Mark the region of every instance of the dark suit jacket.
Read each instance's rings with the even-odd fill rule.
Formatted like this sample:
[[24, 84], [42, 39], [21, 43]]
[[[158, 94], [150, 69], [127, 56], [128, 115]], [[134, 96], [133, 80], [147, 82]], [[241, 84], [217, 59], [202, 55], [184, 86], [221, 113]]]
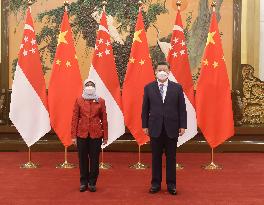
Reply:
[[187, 128], [187, 117], [186, 106], [184, 97], [183, 90], [180, 84], [175, 83], [171, 81], [168, 82], [168, 86], [164, 103], [163, 103], [161, 95], [159, 89], [157, 80], [145, 86], [144, 91], [144, 95], [142, 107], [142, 128], [148, 128], [150, 136], [155, 138], [160, 136], [162, 129], [163, 122], [164, 124], [168, 137], [173, 138], [177, 138], [179, 135], [179, 128]]
[[78, 137], [83, 138], [87, 138], [88, 134], [91, 138], [100, 138], [102, 137], [107, 140], [108, 136], [108, 126], [106, 108], [104, 99], [100, 98], [98, 102], [94, 100], [86, 100], [82, 97], [78, 97], [76, 101], [74, 106], [72, 120], [72, 138]]

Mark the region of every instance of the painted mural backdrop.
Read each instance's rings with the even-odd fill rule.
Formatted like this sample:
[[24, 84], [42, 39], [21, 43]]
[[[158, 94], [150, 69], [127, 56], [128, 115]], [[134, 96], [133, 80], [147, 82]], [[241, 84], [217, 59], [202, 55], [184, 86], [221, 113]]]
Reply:
[[[102, 8], [101, 1], [95, 0], [76, 0], [70, 2], [69, 13], [72, 27], [75, 37], [76, 48], [83, 79], [87, 77], [96, 36], [96, 32], [98, 25]], [[121, 85], [125, 74], [131, 45], [134, 26], [136, 19], [138, 8], [137, 1], [133, 0], [112, 0], [108, 2], [106, 9], [108, 16], [108, 22]], [[37, 34], [37, 38], [47, 85], [48, 83], [56, 48], [59, 29], [64, 8], [63, 5], [63, 0], [35, 0], [32, 9], [32, 13]], [[145, 28], [147, 31], [149, 46], [153, 62], [166, 59], [161, 48], [169, 43], [176, 13], [176, 0], [144, 0], [144, 13]], [[198, 77], [200, 62], [203, 52], [207, 36], [207, 32], [210, 20], [210, 2], [207, 0], [200, 0], [194, 1], [188, 0], [184, 0], [181, 7], [184, 26], [191, 66], [194, 80]], [[9, 31], [10, 56], [10, 86], [11, 86], [13, 73], [17, 59], [17, 53], [22, 36], [25, 10], [28, 8], [25, 0], [10, 0]], [[231, 80], [232, 50], [232, 40], [233, 36], [232, 31], [233, 15], [232, 17], [233, 0], [217, 0], [217, 12], [229, 74]], [[161, 41], [157, 45], [157, 40]]]

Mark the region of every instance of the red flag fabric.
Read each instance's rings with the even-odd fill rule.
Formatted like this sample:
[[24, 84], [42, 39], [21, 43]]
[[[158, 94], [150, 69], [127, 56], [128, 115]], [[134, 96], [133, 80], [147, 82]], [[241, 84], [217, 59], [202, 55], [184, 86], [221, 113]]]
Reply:
[[81, 95], [82, 89], [82, 82], [77, 59], [75, 50], [74, 46], [74, 42], [70, 25], [67, 12], [65, 10], [58, 39], [57, 49], [56, 52], [51, 76], [49, 85], [48, 96], [48, 103], [50, 115], [51, 125], [65, 147], [72, 145], [71, 128], [71, 124], [73, 109], [74, 104], [77, 97]]
[[107, 144], [101, 146], [104, 148], [113, 142], [122, 135], [125, 131], [124, 118], [121, 107], [121, 98], [120, 85], [118, 77], [115, 63], [114, 56], [109, 33], [107, 22], [106, 14], [107, 13], [103, 12], [97, 35], [96, 44], [91, 67], [89, 71], [89, 77], [95, 81], [96, 87], [96, 91], [97, 95], [105, 99], [107, 116], [108, 124], [108, 140]]
[[126, 125], [136, 140], [139, 145], [142, 145], [149, 141], [149, 136], [145, 135], [142, 128], [141, 119], [141, 113], [143, 98], [144, 90], [144, 86], [155, 79], [150, 56], [149, 51], [147, 39], [144, 27], [143, 17], [141, 11], [139, 11], [132, 46], [129, 60], [128, 64], [122, 92], [123, 111]]
[[12, 89], [10, 109], [9, 117], [28, 146], [32, 145], [36, 142], [50, 130], [50, 122], [49, 115], [47, 107], [47, 102], [46, 87], [40, 59], [40, 55], [38, 49], [30, 8], [29, 8], [27, 12], [26, 22], [25, 22], [23, 38], [20, 48], [16, 69], [13, 82]]
[[172, 75], [168, 78], [173, 81], [177, 82], [182, 85], [184, 93], [185, 100], [187, 113], [187, 127], [186, 131], [183, 136], [179, 136], [178, 140], [177, 147], [183, 144], [192, 138], [197, 134], [197, 123], [194, 98], [194, 88], [190, 66], [188, 57], [188, 53], [186, 44], [185, 39], [183, 26], [181, 18], [180, 10], [178, 10], [172, 35], [170, 48], [167, 59], [171, 67], [171, 71]]
[[201, 70], [197, 85], [196, 94], [196, 106], [198, 125], [210, 146], [214, 148], [224, 142], [225, 140], [234, 135], [234, 127], [232, 107], [231, 94], [229, 82], [225, 60], [221, 42], [221, 39], [218, 28], [218, 25], [215, 12], [212, 12], [211, 23], [208, 34], [206, 46], [202, 63]]

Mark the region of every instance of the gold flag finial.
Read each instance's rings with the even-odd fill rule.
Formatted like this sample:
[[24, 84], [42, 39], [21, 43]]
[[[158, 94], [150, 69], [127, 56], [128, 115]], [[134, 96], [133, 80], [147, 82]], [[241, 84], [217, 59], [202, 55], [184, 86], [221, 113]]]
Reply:
[[105, 8], [107, 4], [107, 1], [103, 1], [102, 3], [103, 7], [103, 11], [105, 11]]
[[143, 2], [142, 1], [138, 1], [139, 9], [140, 10], [142, 10], [143, 6]]
[[181, 1], [177, 1], [176, 4], [178, 10], [180, 10], [182, 3]]
[[69, 1], [64, 1], [65, 12], [66, 11], [68, 11], [69, 3]]
[[30, 7], [33, 3], [31, 0], [28, 0], [28, 6]]
[[214, 0], [211, 5], [211, 6], [213, 10], [213, 12], [215, 12], [215, 8], [217, 4], [216, 3]]

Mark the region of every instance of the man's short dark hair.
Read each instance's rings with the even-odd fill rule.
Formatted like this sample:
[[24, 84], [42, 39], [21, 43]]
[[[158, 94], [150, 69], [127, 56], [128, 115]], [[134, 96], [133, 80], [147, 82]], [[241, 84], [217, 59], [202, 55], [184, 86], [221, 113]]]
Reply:
[[156, 70], [159, 65], [166, 65], [170, 70], [170, 64], [169, 63], [165, 61], [160, 61], [162, 62], [158, 62], [155, 66], [154, 69]]

